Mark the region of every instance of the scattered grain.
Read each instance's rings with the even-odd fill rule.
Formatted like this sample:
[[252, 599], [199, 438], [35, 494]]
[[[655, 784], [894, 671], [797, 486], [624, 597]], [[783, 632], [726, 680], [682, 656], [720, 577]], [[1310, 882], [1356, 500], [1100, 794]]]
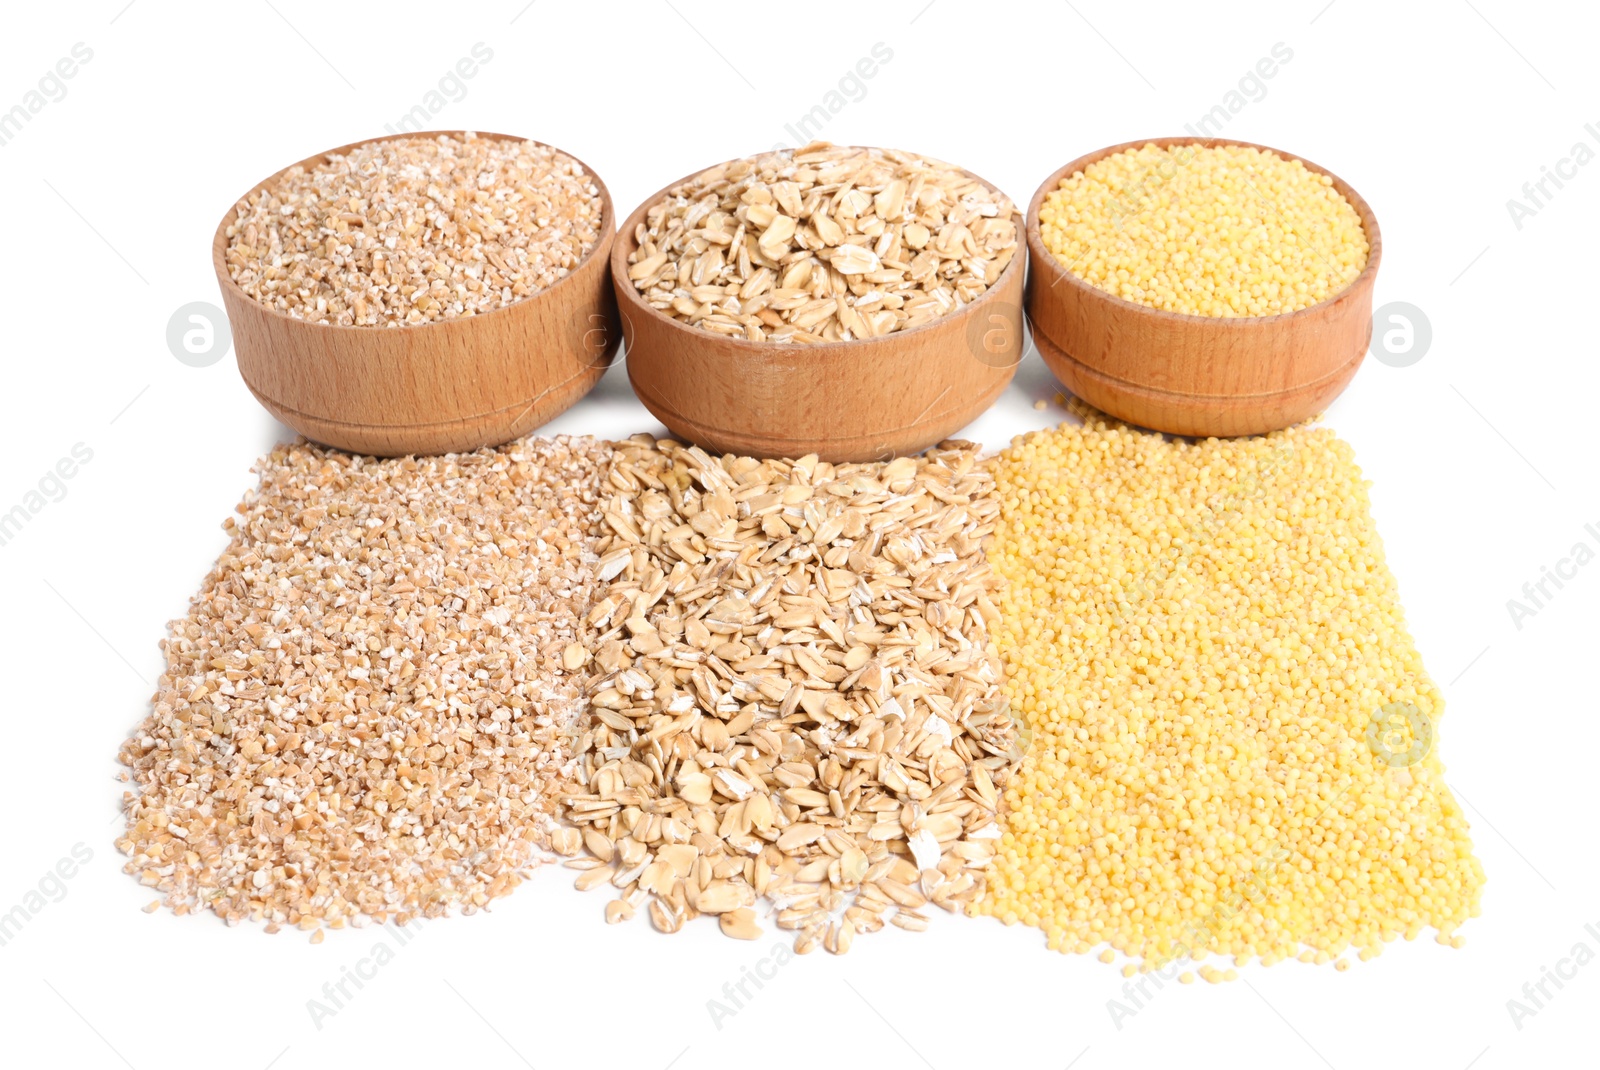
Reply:
[[719, 915], [720, 930], [726, 935], [737, 939], [752, 940], [759, 938], [762, 934], [761, 928], [757, 925], [755, 912], [747, 907], [741, 907]]

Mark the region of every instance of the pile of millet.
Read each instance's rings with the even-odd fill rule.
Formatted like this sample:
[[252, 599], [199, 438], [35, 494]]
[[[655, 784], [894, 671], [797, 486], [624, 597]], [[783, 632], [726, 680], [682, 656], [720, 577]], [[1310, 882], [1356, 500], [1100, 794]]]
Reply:
[[[1472, 853], [1464, 814], [1444, 782], [1435, 739], [1444, 702], [1412, 642], [1351, 449], [1329, 430], [1304, 426], [1258, 438], [1188, 441], [1143, 433], [1081, 408], [1085, 422], [1022, 436], [994, 462], [1002, 515], [988, 553], [1007, 584], [996, 640], [1007, 666], [1010, 701], [1032, 729], [1032, 746], [1004, 796], [1002, 841], [978, 912], [1040, 928], [1054, 950], [1128, 957], [1127, 972], [1218, 955], [1245, 961], [1335, 961], [1350, 950], [1368, 959], [1394, 938], [1436, 929], [1439, 941], [1461, 946], [1455, 929], [1477, 913], [1484, 874]], [[1209, 963], [1200, 972], [1209, 981], [1228, 977]]]

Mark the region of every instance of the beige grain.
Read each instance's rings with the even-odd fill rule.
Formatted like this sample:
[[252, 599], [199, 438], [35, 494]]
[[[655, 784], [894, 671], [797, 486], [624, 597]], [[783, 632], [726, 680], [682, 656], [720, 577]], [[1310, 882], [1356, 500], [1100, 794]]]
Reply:
[[[206, 908], [232, 924], [246, 919], [311, 928], [476, 910], [520, 883], [574, 765], [569, 744], [581, 706], [580, 678], [563, 669], [562, 651], [579, 637], [595, 574], [587, 546], [598, 517], [606, 447], [588, 439], [547, 439], [460, 455], [375, 461], [307, 445], [280, 446], [258, 465], [260, 482], [225, 525], [232, 537], [183, 619], [171, 623], [153, 709], [120, 750], [138, 792], [126, 797], [125, 870], [160, 892], [176, 913]], [[565, 832], [551, 845], [566, 853], [579, 848]]]
[[224, 258], [231, 278], [254, 300], [299, 319], [344, 326], [395, 327], [482, 314], [526, 298], [566, 276], [598, 240], [603, 227], [603, 200], [594, 181], [572, 157], [535, 142], [483, 137], [470, 133], [396, 138], [365, 143], [308, 168], [296, 166], [238, 203]]
[[866, 338], [920, 326], [976, 300], [1000, 275], [1017, 251], [1020, 221], [1010, 200], [954, 166], [912, 153], [814, 142], [796, 150], [781, 150], [711, 168], [669, 191], [638, 226], [628, 276], [647, 302], [662, 313], [708, 332], [758, 341], [816, 343]]
[[710, 456], [697, 448], [641, 437], [619, 444], [606, 477], [595, 602], [587, 614], [592, 722], [578, 742], [580, 789], [562, 798], [564, 816], [584, 829], [583, 841], [596, 859], [626, 855], [631, 867], [610, 882], [627, 894], [643, 894], [656, 927], [669, 933], [699, 914], [717, 914], [723, 931], [742, 936], [756, 900], [765, 899], [779, 929], [796, 932], [797, 952], [822, 945], [835, 954], [904, 912], [901, 928], [926, 928], [925, 904], [956, 910], [977, 897], [996, 844], [997, 787], [1006, 785], [1017, 758], [1016, 733], [1000, 691], [1000, 666], [988, 638], [997, 584], [982, 550], [998, 514], [991, 476], [973, 448], [951, 443], [920, 458], [850, 465]]

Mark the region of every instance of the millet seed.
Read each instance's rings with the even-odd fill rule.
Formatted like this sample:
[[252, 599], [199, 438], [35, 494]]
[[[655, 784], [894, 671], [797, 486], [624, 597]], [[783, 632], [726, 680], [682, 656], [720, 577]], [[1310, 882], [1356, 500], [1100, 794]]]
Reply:
[[1309, 169], [1300, 161], [1249, 146], [1147, 145], [1108, 156], [1067, 177], [1045, 197], [1040, 210], [1041, 237], [1046, 248], [1066, 268], [1095, 287], [1135, 303], [1174, 312], [1217, 317], [1266, 316], [1294, 311], [1325, 300], [1351, 284], [1367, 263], [1369, 243], [1359, 215], [1326, 175]]
[[1326, 962], [1352, 948], [1369, 958], [1390, 939], [1432, 927], [1446, 934], [1477, 913], [1484, 873], [1472, 853], [1465, 816], [1445, 784], [1436, 745], [1405, 765], [1385, 760], [1368, 735], [1377, 711], [1398, 702], [1436, 726], [1444, 703], [1412, 642], [1350, 448], [1327, 429], [1300, 427], [1263, 437], [1189, 442], [1136, 431], [1075, 404], [1086, 423], [1022, 436], [995, 463], [1001, 514], [988, 553], [1006, 584], [996, 638], [1008, 669], [1007, 693], [1032, 730], [1032, 745], [1004, 797], [1003, 838], [978, 912], [1044, 929], [1051, 948], [1082, 953], [1104, 943], [1122, 954], [1159, 963], [1213, 953], [1273, 961], [1303, 955]]

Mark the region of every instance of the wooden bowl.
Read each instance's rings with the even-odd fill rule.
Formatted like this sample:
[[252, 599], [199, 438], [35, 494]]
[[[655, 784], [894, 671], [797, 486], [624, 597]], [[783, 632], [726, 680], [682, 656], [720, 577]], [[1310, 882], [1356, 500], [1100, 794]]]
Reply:
[[1301, 310], [1274, 316], [1227, 318], [1176, 313], [1141, 305], [1102, 291], [1065, 269], [1043, 246], [1038, 215], [1045, 196], [1070, 175], [1107, 156], [1147, 144], [1264, 147], [1233, 140], [1166, 137], [1123, 143], [1079, 158], [1051, 175], [1035, 193], [1028, 210], [1027, 239], [1032, 256], [1026, 304], [1035, 344], [1052, 372], [1070, 391], [1098, 409], [1132, 424], [1179, 435], [1224, 437], [1263, 433], [1287, 427], [1319, 413], [1348, 385], [1365, 356], [1370, 341], [1372, 293], [1383, 247], [1374, 212], [1352, 187], [1317, 164], [1275, 149], [1268, 150], [1332, 178], [1334, 186], [1357, 211], [1371, 247], [1366, 265], [1354, 281], [1332, 297]]
[[[622, 339], [608, 275], [608, 256], [614, 233], [614, 208], [604, 183], [584, 164], [601, 195], [604, 219], [599, 239], [567, 276], [527, 298], [479, 315], [404, 327], [351, 327], [310, 323], [260, 304], [231, 279], [226, 263], [227, 229], [236, 219], [232, 205], [215, 231], [213, 261], [229, 320], [240, 373], [253, 394], [273, 415], [308, 438], [348, 451], [385, 456], [463, 451], [510, 441], [549, 421], [587, 393], [601, 378]], [[307, 158], [295, 166], [310, 166], [369, 142], [357, 142]], [[270, 187], [288, 167], [251, 188]], [[372, 141], [461, 131], [431, 131], [424, 135], [393, 135]], [[479, 137], [521, 140], [507, 135], [479, 132]]]
[[1020, 245], [999, 278], [977, 300], [931, 323], [873, 338], [818, 344], [758, 342], [721, 336], [685, 324], [649, 306], [628, 278], [628, 261], [648, 210], [702, 169], [667, 186], [643, 202], [623, 224], [611, 253], [613, 283], [622, 317], [627, 368], [634, 391], [646, 408], [677, 436], [720, 453], [795, 458], [814, 453], [828, 462], [883, 460], [920, 451], [943, 440], [987, 409], [1010, 382], [1023, 353], [1022, 293], [1027, 251]]

